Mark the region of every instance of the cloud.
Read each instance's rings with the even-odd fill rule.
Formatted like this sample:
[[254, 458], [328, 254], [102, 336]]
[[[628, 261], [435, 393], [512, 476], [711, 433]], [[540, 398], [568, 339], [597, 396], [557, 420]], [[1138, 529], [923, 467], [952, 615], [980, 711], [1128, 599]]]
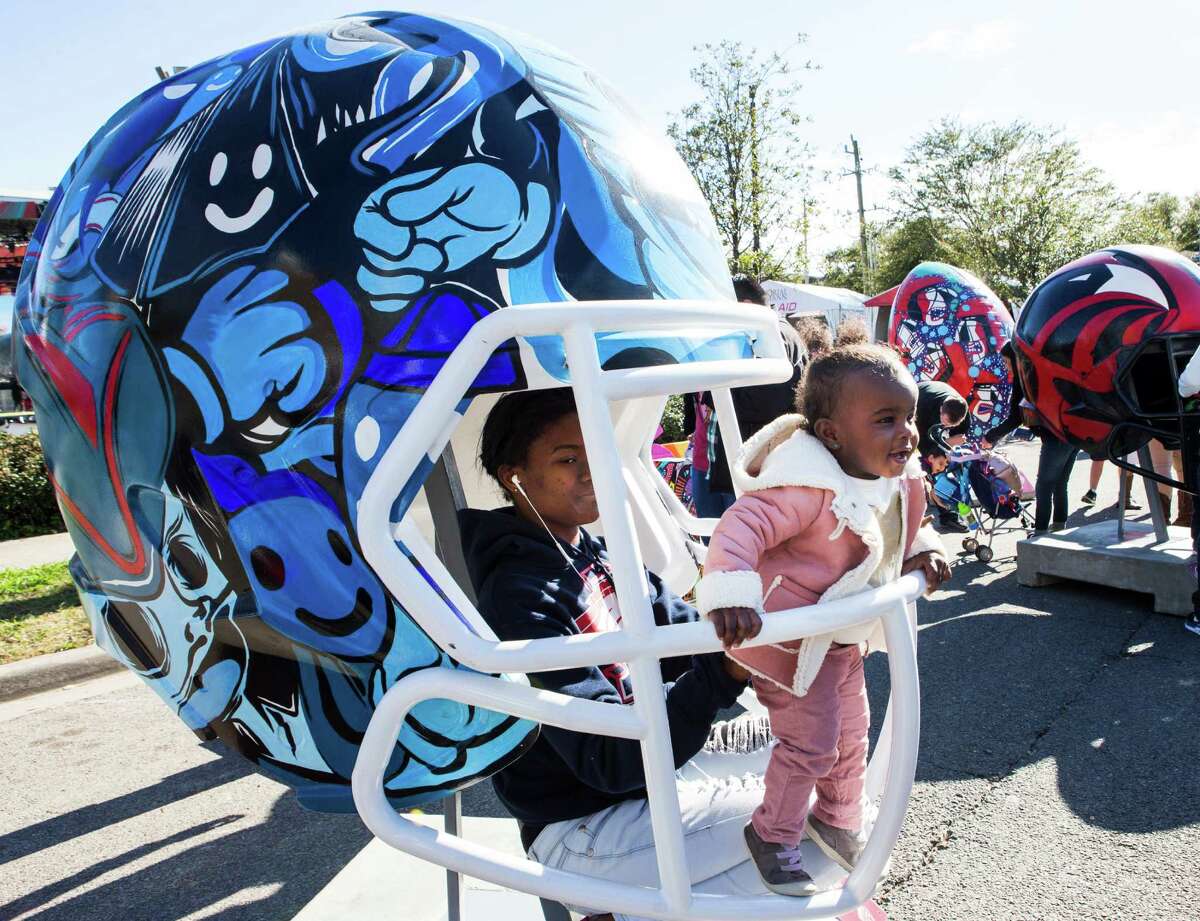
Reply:
[[942, 54], [961, 59], [975, 59], [1002, 54], [1015, 48], [1022, 27], [1018, 21], [1009, 19], [993, 19], [962, 28], [948, 28], [935, 30], [909, 44], [905, 50], [907, 54]]
[[1123, 193], [1161, 192], [1190, 196], [1200, 190], [1200, 179], [1195, 166], [1195, 153], [1200, 147], [1200, 126], [1182, 110], [1168, 110], [1148, 113], [1121, 121], [1085, 122], [1070, 123], [1065, 127], [1067, 136], [1077, 138], [1084, 157], [1091, 163], [1101, 168]]

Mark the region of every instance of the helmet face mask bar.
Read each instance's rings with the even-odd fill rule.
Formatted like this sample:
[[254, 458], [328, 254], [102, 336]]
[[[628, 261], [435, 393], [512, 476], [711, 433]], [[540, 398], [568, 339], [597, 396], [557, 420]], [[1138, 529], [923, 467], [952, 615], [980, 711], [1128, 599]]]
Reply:
[[[1148, 478], [1158, 483], [1195, 494], [1200, 493], [1197, 465], [1200, 460], [1200, 401], [1193, 397], [1180, 397], [1179, 380], [1184, 368], [1200, 347], [1200, 333], [1185, 332], [1156, 336], [1143, 342], [1121, 363], [1115, 379], [1117, 392], [1135, 420], [1120, 421], [1114, 426], [1105, 443], [1105, 456], [1117, 466]], [[1124, 457], [1152, 439], [1157, 439], [1170, 450], [1180, 450], [1182, 458], [1182, 481], [1163, 475], [1152, 469], [1127, 461]], [[1169, 381], [1169, 388], [1164, 391], [1163, 380]]]
[[[483, 674], [421, 672], [399, 681], [381, 700], [365, 736], [353, 778], [356, 805], [372, 832], [394, 846], [461, 872], [544, 897], [658, 918], [830, 918], [859, 906], [874, 891], [902, 821], [915, 767], [918, 715], [914, 638], [908, 618], [905, 592], [916, 594], [916, 581], [814, 608], [771, 614], [754, 644], [782, 641], [884, 616], [894, 701], [868, 773], [873, 796], [888, 778], [878, 820], [864, 856], [845, 887], [803, 900], [692, 894], [684, 864], [674, 767], [662, 694], [636, 693], [637, 687], [661, 686], [660, 658], [721, 648], [709, 623], [655, 627], [647, 598], [638, 519], [663, 511], [659, 490], [638, 489], [646, 476], [655, 477], [644, 438], [623, 439], [614, 427], [612, 410], [625, 423], [621, 404], [660, 406], [649, 398], [702, 389], [714, 390], [722, 431], [737, 432], [727, 387], [782, 380], [791, 374], [772, 313], [761, 308], [715, 303], [658, 303], [653, 311], [636, 302], [525, 305], [491, 315], [472, 328], [378, 461], [359, 507], [359, 536], [369, 563], [424, 630], [461, 663], [480, 672], [511, 674], [628, 661], [635, 688], [635, 702], [627, 708], [570, 698]], [[509, 340], [556, 335], [562, 340], [623, 617], [621, 630], [556, 639], [499, 642], [462, 591], [457, 589], [406, 513], [397, 522], [391, 513], [414, 473], [437, 456], [452, 437], [466, 391], [496, 345]], [[408, 707], [432, 697], [441, 697], [567, 728], [641, 740], [662, 887], [656, 890], [551, 870], [436, 833], [397, 814], [382, 792], [386, 759]], [[597, 345], [604, 330], [618, 328], [647, 336], [673, 329], [742, 330], [753, 346], [755, 358], [707, 361], [697, 358], [664, 365], [604, 370]]]

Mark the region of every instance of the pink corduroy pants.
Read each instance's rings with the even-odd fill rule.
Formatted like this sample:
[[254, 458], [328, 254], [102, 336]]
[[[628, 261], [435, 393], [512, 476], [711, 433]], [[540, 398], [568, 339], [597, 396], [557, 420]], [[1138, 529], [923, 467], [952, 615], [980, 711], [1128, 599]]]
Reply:
[[800, 698], [757, 675], [752, 681], [760, 702], [769, 710], [771, 729], [777, 740], [765, 773], [765, 798], [751, 818], [756, 832], [765, 841], [793, 846], [801, 840], [813, 789], [817, 794], [812, 813], [828, 825], [858, 831], [861, 827], [870, 717], [861, 652], [855, 645], [832, 646], [806, 695]]

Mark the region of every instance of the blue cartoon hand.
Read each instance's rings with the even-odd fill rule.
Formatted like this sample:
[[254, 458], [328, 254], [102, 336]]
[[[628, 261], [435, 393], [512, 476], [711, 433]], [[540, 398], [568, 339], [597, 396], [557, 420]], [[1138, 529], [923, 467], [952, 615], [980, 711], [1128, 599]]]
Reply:
[[[218, 385], [234, 423], [256, 418], [269, 402], [285, 413], [302, 410], [316, 398], [326, 378], [327, 364], [323, 349], [313, 337], [304, 335], [312, 323], [305, 309], [294, 302], [271, 299], [288, 284], [285, 273], [273, 270], [256, 272], [251, 266], [236, 269], [219, 280], [204, 294], [182, 337], [204, 361]], [[268, 428], [278, 424], [267, 421]]]
[[384, 312], [402, 309], [437, 277], [454, 272], [486, 254], [501, 262], [518, 258], [532, 250], [543, 239], [550, 222], [550, 195], [545, 186], [531, 182], [521, 187], [505, 172], [486, 163], [470, 162], [444, 170], [426, 170], [401, 176], [380, 187], [360, 209], [353, 229], [363, 248], [364, 260], [356, 278], [375, 308]]

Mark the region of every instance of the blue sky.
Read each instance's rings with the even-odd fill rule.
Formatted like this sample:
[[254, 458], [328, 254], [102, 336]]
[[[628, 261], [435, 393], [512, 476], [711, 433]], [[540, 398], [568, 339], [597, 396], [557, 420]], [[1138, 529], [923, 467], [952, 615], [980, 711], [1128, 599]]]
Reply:
[[[823, 210], [817, 247], [855, 240], [853, 180], [835, 176], [850, 163], [843, 151], [853, 131], [862, 145], [865, 166], [879, 168], [866, 184], [869, 207], [888, 203], [882, 170], [899, 159], [906, 145], [936, 118], [953, 114], [970, 121], [1024, 119], [1063, 127], [1125, 192], [1168, 191], [1188, 195], [1200, 189], [1200, 71], [1195, 67], [1200, 4], [1169, 0], [1117, 3], [1112, 0], [973, 3], [920, 0], [904, 3], [864, 0], [641, 2], [574, 3], [537, 0], [439, 0], [439, 12], [507, 24], [553, 43], [602, 73], [659, 126], [694, 96], [688, 76], [695, 44], [733, 38], [769, 51], [791, 46], [797, 31], [810, 36], [797, 55], [819, 63], [821, 71], [804, 75], [799, 106], [813, 117], [805, 131], [820, 170], [833, 175], [818, 190]], [[359, 7], [325, 0], [119, 3], [33, 3], [0, 0], [0, 32], [6, 39], [0, 65], [0, 188], [52, 187], [87, 139], [126, 100], [155, 81], [154, 65], [189, 64]]]

